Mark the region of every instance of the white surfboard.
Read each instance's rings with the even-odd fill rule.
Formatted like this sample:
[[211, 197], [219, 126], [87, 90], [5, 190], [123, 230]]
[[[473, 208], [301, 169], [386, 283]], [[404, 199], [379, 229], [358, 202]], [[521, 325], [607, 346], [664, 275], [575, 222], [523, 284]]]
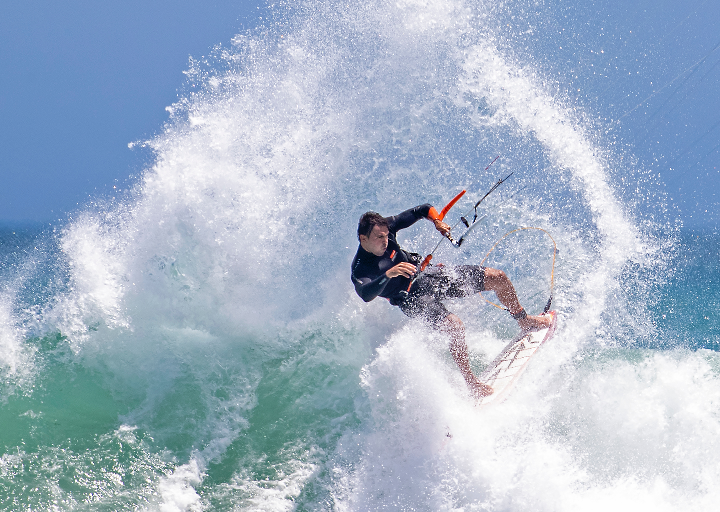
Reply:
[[507, 345], [498, 356], [478, 378], [481, 382], [493, 388], [493, 394], [485, 397], [479, 402], [481, 406], [492, 403], [499, 403], [506, 399], [518, 378], [525, 369], [531, 358], [541, 346], [545, 342], [553, 336], [557, 321], [556, 311], [551, 311], [545, 315], [552, 315], [552, 321], [550, 327], [542, 329], [530, 331], [522, 334]]

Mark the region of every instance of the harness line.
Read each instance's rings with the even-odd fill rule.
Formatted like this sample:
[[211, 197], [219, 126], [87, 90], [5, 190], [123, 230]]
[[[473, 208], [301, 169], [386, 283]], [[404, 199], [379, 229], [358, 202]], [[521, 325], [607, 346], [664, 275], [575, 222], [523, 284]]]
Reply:
[[[554, 273], [557, 251], [557, 245], [554, 239], [547, 230], [537, 227], [520, 227], [505, 234], [494, 244], [483, 259], [480, 265], [482, 266], [495, 248], [507, 237], [515, 233], [526, 230], [536, 230], [541, 231], [548, 235], [554, 245], [554, 249], [552, 259], [552, 264], [550, 276], [550, 296], [543, 312], [546, 313], [550, 310], [553, 298], [554, 284]], [[509, 312], [509, 309], [494, 303], [481, 295], [482, 298], [491, 305], [495, 307]]]

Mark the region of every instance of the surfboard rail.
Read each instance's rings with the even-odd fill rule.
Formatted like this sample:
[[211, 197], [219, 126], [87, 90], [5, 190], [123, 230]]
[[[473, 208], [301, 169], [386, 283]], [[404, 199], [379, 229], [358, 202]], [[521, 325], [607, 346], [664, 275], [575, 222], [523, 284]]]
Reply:
[[493, 394], [483, 398], [478, 404], [482, 406], [492, 403], [499, 403], [505, 400], [520, 376], [527, 366], [531, 358], [542, 345], [554, 335], [557, 323], [557, 314], [555, 310], [543, 314], [552, 316], [551, 325], [547, 328], [524, 332], [507, 344], [500, 353], [478, 378], [481, 382], [493, 388]]

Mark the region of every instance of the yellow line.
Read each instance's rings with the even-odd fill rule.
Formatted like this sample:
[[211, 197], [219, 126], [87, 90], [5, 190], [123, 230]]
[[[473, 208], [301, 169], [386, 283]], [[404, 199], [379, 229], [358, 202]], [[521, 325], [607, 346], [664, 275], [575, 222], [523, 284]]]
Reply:
[[[481, 266], [483, 265], [493, 250], [506, 238], [512, 234], [525, 230], [536, 230], [541, 231], [548, 235], [553, 243], [554, 247], [550, 280], [550, 294], [552, 297], [554, 286], [554, 271], [557, 249], [557, 244], [552, 236], [546, 229], [535, 227], [521, 227], [507, 233], [496, 242], [488, 252], [481, 262]], [[494, 303], [481, 295], [486, 302], [500, 309], [507, 310], [504, 307]]]

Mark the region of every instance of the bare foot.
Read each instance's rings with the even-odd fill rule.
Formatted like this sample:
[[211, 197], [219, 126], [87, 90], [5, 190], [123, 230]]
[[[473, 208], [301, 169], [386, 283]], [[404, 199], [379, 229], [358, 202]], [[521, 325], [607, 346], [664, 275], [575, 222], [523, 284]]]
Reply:
[[478, 400], [490, 395], [494, 392], [493, 388], [476, 380], [473, 384], [468, 383], [472, 394], [474, 398]]
[[526, 318], [518, 320], [519, 325], [523, 331], [528, 331], [534, 329], [541, 329], [550, 327], [552, 323], [552, 315], [542, 315], [532, 316], [528, 315]]

